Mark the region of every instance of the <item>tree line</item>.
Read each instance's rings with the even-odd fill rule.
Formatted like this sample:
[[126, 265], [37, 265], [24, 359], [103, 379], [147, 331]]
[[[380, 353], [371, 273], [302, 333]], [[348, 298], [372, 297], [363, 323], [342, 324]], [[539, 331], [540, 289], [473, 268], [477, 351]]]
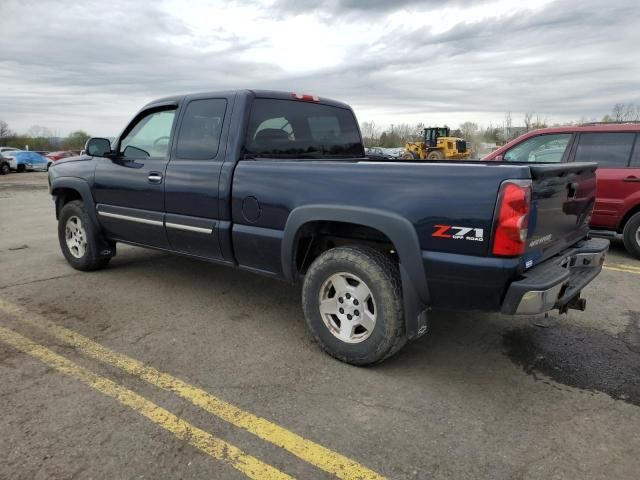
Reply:
[[88, 133], [82, 130], [76, 130], [63, 138], [50, 128], [37, 125], [32, 126], [25, 134], [19, 134], [11, 130], [6, 122], [0, 119], [0, 146], [11, 147], [36, 151], [73, 150], [82, 150], [90, 136]]
[[[502, 123], [495, 125], [491, 123], [485, 126], [471, 121], [464, 122], [455, 129], [451, 129], [451, 135], [465, 139], [473, 146], [484, 143], [489, 144], [503, 144], [508, 142], [528, 131], [551, 126], [572, 125], [587, 123], [594, 120], [583, 118], [577, 122], [557, 123], [550, 125], [547, 117], [536, 112], [526, 112], [516, 126], [511, 112], [506, 112]], [[420, 141], [425, 124], [421, 122], [414, 125], [406, 124], [394, 124], [387, 128], [382, 128], [373, 121], [361, 123], [361, 130], [365, 145], [369, 147], [376, 146], [393, 148], [394, 147], [403, 147], [408, 141]], [[600, 121], [605, 123], [614, 122], [625, 122], [640, 121], [640, 104], [625, 104], [619, 103], [614, 105], [610, 113], [604, 115]], [[446, 127], [446, 125], [432, 125], [440, 127]]]

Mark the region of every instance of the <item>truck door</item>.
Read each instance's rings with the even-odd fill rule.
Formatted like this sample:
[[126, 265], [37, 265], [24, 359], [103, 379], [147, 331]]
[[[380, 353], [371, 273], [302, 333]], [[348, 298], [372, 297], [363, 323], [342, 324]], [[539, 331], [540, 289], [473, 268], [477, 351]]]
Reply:
[[187, 254], [214, 260], [221, 260], [222, 256], [219, 240], [220, 214], [219, 201], [219, 183], [222, 164], [224, 160], [229, 121], [225, 122], [225, 115], [231, 115], [230, 98], [197, 98], [189, 101], [184, 107], [173, 148], [172, 156], [166, 170], [165, 193], [165, 223], [168, 240], [172, 249]]
[[579, 138], [575, 156], [575, 162], [598, 162], [598, 168], [596, 172], [597, 184], [597, 190], [596, 201], [591, 222], [592, 226], [601, 228], [616, 229], [624, 214], [626, 201], [638, 188], [638, 183], [633, 182], [633, 173], [629, 167], [630, 158], [636, 137], [636, 133], [622, 132], [595, 132], [591, 133], [581, 133]]
[[138, 114], [125, 130], [115, 148], [121, 153], [117, 159], [101, 158], [95, 170], [94, 195], [99, 222], [116, 239], [159, 248], [169, 248], [164, 226], [164, 175], [169, 156], [169, 148], [176, 111], [176, 105], [151, 108]]

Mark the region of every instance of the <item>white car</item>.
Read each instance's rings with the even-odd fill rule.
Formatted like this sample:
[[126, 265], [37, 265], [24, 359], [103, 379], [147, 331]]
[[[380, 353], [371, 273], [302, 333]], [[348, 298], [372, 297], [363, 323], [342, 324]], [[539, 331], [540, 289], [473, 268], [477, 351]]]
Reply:
[[3, 152], [8, 152], [20, 150], [18, 148], [8, 147], [0, 147], [0, 154], [5, 153]]

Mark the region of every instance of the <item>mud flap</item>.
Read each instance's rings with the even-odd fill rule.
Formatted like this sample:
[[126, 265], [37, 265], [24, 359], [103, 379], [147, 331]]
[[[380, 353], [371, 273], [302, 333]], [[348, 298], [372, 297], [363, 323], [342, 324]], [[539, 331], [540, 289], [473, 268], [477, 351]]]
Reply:
[[403, 302], [407, 339], [415, 339], [424, 335], [428, 329], [428, 317], [427, 315], [428, 307], [422, 304], [411, 280], [403, 265], [401, 263], [399, 266], [401, 276], [403, 297]]

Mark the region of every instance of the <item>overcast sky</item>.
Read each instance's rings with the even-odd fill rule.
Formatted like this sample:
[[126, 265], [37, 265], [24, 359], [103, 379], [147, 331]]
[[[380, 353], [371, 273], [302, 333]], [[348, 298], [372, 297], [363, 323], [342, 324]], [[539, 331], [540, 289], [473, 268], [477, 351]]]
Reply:
[[599, 118], [617, 102], [640, 103], [640, 7], [637, 0], [451, 0], [330, 0], [259, 0], [239, 2], [208, 1], [60, 0], [0, 0], [0, 118], [21, 133], [33, 125], [45, 125], [64, 135], [77, 128], [95, 135], [116, 135], [140, 106], [156, 97], [179, 93], [241, 88], [270, 88], [332, 97], [353, 105], [360, 121], [373, 120], [383, 125], [401, 122], [457, 125], [463, 121], [500, 124], [506, 111], [511, 111], [517, 125], [525, 111], [537, 112], [552, 122]]

